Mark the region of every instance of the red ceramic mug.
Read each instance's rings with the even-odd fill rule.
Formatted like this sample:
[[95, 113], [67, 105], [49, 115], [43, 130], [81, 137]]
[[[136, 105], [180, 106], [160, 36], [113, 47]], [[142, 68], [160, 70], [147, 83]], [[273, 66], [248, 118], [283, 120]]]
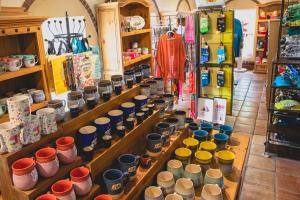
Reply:
[[12, 177], [14, 185], [21, 190], [28, 190], [33, 188], [36, 184], [38, 180], [38, 175], [37, 171], [35, 167], [36, 164], [33, 158], [23, 158], [14, 162], [11, 167], [12, 169], [12, 173], [13, 173]]
[[66, 200], [76, 200], [76, 196], [74, 191], [72, 182], [68, 180], [60, 180], [58, 181], [52, 185], [51, 190], [54, 196], [55, 196], [59, 199]]
[[100, 195], [94, 198], [94, 200], [113, 200], [111, 196], [103, 194], [101, 195]]
[[56, 174], [59, 168], [59, 162], [58, 162], [56, 150], [53, 148], [47, 147], [39, 150], [35, 153], [36, 160], [37, 166], [38, 171], [40, 175], [47, 178], [48, 177], [50, 177]]
[[76, 167], [78, 168], [74, 168], [70, 173], [71, 181], [72, 181], [75, 192], [77, 195], [82, 196], [88, 194], [92, 187], [92, 182], [88, 168], [84, 167]]
[[55, 196], [51, 194], [46, 194], [42, 195], [36, 198], [35, 200], [57, 200], [56, 196]]
[[65, 164], [69, 164], [76, 160], [77, 153], [77, 149], [74, 143], [74, 139], [75, 138], [67, 136], [69, 137], [62, 137], [56, 140], [57, 152], [58, 157], [59, 161]]

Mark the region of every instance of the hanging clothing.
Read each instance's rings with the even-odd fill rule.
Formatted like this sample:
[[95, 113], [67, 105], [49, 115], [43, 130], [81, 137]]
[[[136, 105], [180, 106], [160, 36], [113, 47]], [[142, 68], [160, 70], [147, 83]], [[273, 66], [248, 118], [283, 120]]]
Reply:
[[172, 37], [170, 37], [166, 34], [162, 35], [159, 40], [159, 42], [157, 48], [156, 60], [157, 60], [158, 67], [162, 77], [166, 80], [170, 80], [177, 79], [177, 80], [184, 81], [184, 66], [186, 58], [185, 48], [183, 43], [182, 36], [176, 33], [174, 33]]
[[240, 55], [240, 48], [242, 40], [243, 34], [241, 22], [237, 19], [235, 17], [234, 22], [234, 55], [235, 57], [239, 57]]
[[186, 24], [185, 31], [185, 39], [186, 43], [193, 44], [195, 43], [195, 27], [194, 16], [187, 16], [185, 19]]

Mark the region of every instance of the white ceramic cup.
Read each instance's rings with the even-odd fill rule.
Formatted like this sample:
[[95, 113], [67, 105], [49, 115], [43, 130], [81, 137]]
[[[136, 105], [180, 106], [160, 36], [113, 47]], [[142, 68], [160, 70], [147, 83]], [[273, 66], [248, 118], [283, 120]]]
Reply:
[[222, 191], [220, 187], [216, 184], [206, 184], [205, 186], [204, 184], [201, 194], [201, 199], [204, 200], [223, 200]]
[[41, 138], [41, 129], [40, 122], [39, 118], [35, 115], [31, 115], [31, 119], [29, 123], [27, 123], [24, 127], [25, 134], [29, 139], [29, 143], [34, 143], [40, 140]]
[[161, 187], [162, 190], [164, 195], [168, 195], [169, 194], [174, 193], [174, 191], [175, 181], [172, 173], [168, 171], [161, 171], [157, 176], [157, 185]]
[[160, 187], [152, 186], [150, 186], [146, 188], [144, 195], [144, 199], [147, 200], [164, 200], [163, 193]]
[[185, 167], [184, 176], [186, 178], [188, 178], [192, 180], [194, 187], [199, 187], [203, 182], [203, 177], [200, 165], [194, 164], [189, 164]]
[[167, 170], [173, 174], [175, 180], [180, 179], [178, 178], [182, 178], [183, 173], [184, 169], [183, 171], [183, 165], [181, 161], [177, 160], [170, 160], [169, 162], [168, 160], [167, 166]]
[[183, 197], [184, 200], [194, 200], [195, 195], [195, 191], [194, 189], [193, 182], [189, 179], [185, 178], [181, 178], [177, 180], [175, 186], [175, 192], [182, 197]]
[[58, 128], [57, 129], [56, 117], [56, 113], [55, 109], [51, 108], [42, 108], [36, 112], [38, 118], [40, 122], [41, 130], [41, 134], [43, 135], [47, 135], [56, 132]]
[[183, 198], [179, 195], [175, 193], [173, 194], [168, 194], [165, 198], [165, 200], [183, 200]]
[[17, 125], [22, 124], [22, 125], [27, 124], [30, 120], [31, 119], [30, 114], [31, 116], [30, 102], [29, 97], [25, 95], [21, 95], [17, 96], [14, 96], [10, 98], [7, 99], [7, 103], [9, 116], [10, 122]]
[[222, 172], [221, 173], [220, 169], [208, 169], [206, 172], [204, 180], [204, 184], [218, 184], [220, 188], [223, 188], [224, 186], [224, 180]]

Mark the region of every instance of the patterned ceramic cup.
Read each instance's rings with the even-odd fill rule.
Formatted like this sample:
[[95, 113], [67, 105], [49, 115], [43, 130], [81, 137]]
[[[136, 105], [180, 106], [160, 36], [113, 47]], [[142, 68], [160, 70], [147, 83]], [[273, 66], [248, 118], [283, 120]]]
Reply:
[[47, 135], [53, 133], [57, 131], [56, 117], [56, 113], [54, 108], [42, 108], [36, 112], [38, 118], [40, 122], [41, 128], [41, 134], [43, 135]]
[[25, 125], [24, 130], [26, 134], [26, 137], [28, 137], [29, 143], [34, 143], [40, 140], [41, 138], [41, 131], [40, 122], [37, 116], [35, 115], [31, 115], [31, 119], [29, 123]]
[[14, 96], [10, 98], [7, 99], [8, 112], [9, 114], [10, 122], [14, 124], [27, 124], [30, 120], [31, 111], [30, 110], [30, 101], [28, 96], [24, 95], [20, 95], [18, 96]]

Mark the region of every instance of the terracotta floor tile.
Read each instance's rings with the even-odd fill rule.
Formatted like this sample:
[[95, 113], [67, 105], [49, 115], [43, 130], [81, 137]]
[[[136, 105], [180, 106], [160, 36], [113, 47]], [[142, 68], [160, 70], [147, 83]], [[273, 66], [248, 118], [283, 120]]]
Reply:
[[237, 117], [236, 122], [236, 124], [242, 124], [249, 125], [254, 127], [255, 123], [255, 119], [251, 119], [244, 117], [239, 117], [241, 116]]
[[242, 106], [244, 101], [234, 100], [233, 101], [233, 105], [237, 105]]
[[265, 111], [265, 113], [258, 113], [257, 115], [257, 119], [263, 120], [267, 120], [268, 119], [268, 115]]
[[283, 191], [279, 189], [279, 190], [276, 191], [276, 200], [299, 200], [300, 198], [300, 194], [294, 194], [287, 192]]
[[255, 155], [263, 156], [263, 155], [265, 151], [265, 147], [264, 145], [252, 144], [251, 145], [250, 154]]
[[267, 120], [263, 120], [257, 119], [255, 125], [255, 127], [260, 128], [268, 129], [267, 128], [268, 123]]
[[264, 136], [258, 135], [254, 135], [252, 138], [252, 144], [264, 145], [265, 141], [266, 141], [266, 137]]
[[255, 127], [254, 131], [254, 135], [260, 135], [265, 136], [267, 133], [267, 128], [265, 128]]
[[235, 110], [241, 110], [241, 107], [243, 106], [239, 105], [233, 105], [232, 109]]
[[269, 188], [256, 185], [244, 183], [242, 189], [240, 197], [240, 200], [273, 200], [275, 197], [274, 191], [273, 191], [270, 189]]
[[248, 161], [247, 166], [265, 170], [275, 172], [275, 160], [271, 158], [264, 157], [262, 156], [250, 155]]
[[233, 96], [234, 101], [235, 100], [238, 100], [242, 101], [246, 98], [243, 96]]
[[261, 93], [248, 92], [246, 96], [246, 97], [257, 98], [261, 98]]
[[258, 107], [247, 106], [243, 105], [241, 109], [241, 111], [250, 112], [257, 112], [258, 111]]
[[238, 116], [240, 111], [238, 110], [232, 110], [232, 116], [237, 117]]
[[236, 118], [237, 117], [231, 116], [226, 116], [226, 122], [224, 123], [229, 124], [233, 126], [235, 124]]
[[257, 98], [247, 97], [246, 96], [245, 101], [250, 102], [258, 102], [256, 103], [260, 102], [260, 98]]
[[247, 102], [245, 101], [243, 105], [244, 106], [248, 106], [257, 108], [258, 106], [259, 108], [259, 104], [258, 104], [254, 102]]
[[239, 115], [237, 116], [241, 117], [245, 117], [251, 119], [256, 119], [257, 113], [255, 112], [250, 112], [240, 111]]
[[253, 134], [254, 129], [253, 126], [248, 125], [244, 124], [237, 124], [237, 123], [236, 121], [234, 128], [234, 132], [240, 132], [244, 133]]
[[297, 177], [288, 175], [280, 174], [276, 174], [276, 188], [277, 188], [284, 191], [292, 193], [300, 194], [300, 177]]
[[293, 160], [289, 159], [281, 158], [277, 158], [276, 163], [276, 172], [282, 174], [297, 176], [300, 176], [300, 161]]
[[[245, 182], [251, 184], [262, 185], [268, 187], [273, 191], [274, 191], [275, 185], [275, 174], [272, 172], [259, 169], [251, 168], [252, 167], [247, 167], [245, 175]], [[258, 186], [257, 186], [258, 188], [260, 187]]]

